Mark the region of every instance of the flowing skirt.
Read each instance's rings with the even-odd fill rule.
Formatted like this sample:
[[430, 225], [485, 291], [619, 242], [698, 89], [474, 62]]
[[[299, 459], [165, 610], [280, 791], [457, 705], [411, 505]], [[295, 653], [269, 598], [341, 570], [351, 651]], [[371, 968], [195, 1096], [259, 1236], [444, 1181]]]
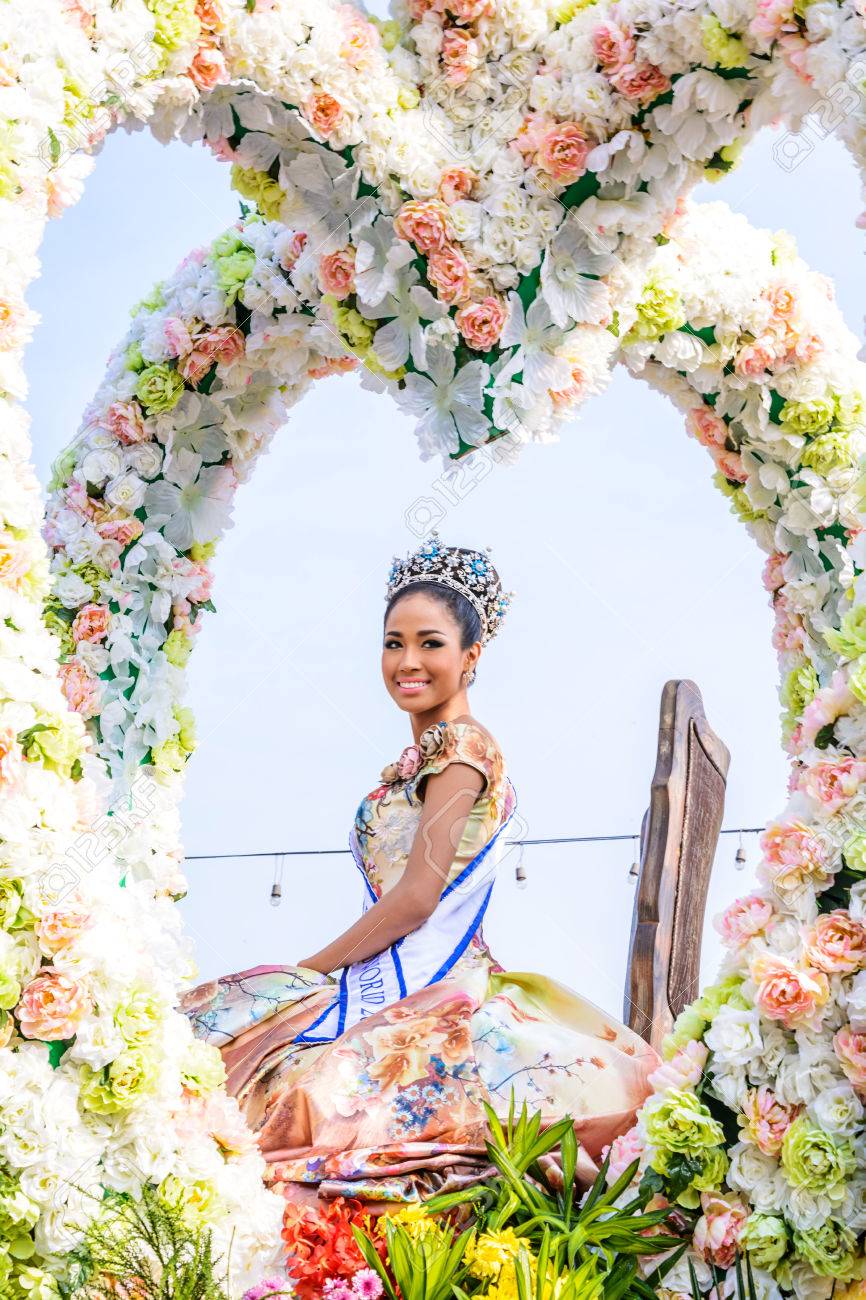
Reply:
[[445, 977], [364, 1018], [331, 1042], [315, 1042], [316, 1026], [336, 997], [337, 980], [304, 967], [262, 966], [201, 985], [186, 994], [181, 1004], [198, 1036], [220, 1047], [227, 1070], [229, 1092], [238, 1098], [268, 1165], [267, 1183], [291, 1202], [306, 1204], [340, 1195], [380, 1205], [419, 1200], [472, 1183], [494, 1172], [486, 1154], [486, 1100], [500, 1116], [507, 1116], [513, 1088], [516, 1115], [525, 1099], [529, 1113], [541, 1111], [544, 1125], [572, 1115], [580, 1148], [578, 1174], [585, 1186], [593, 1179], [605, 1146], [631, 1126], [636, 1111], [651, 1091], [647, 1078], [660, 1059], [639, 1036], [557, 981], [536, 973], [505, 971], [484, 948], [472, 946]]

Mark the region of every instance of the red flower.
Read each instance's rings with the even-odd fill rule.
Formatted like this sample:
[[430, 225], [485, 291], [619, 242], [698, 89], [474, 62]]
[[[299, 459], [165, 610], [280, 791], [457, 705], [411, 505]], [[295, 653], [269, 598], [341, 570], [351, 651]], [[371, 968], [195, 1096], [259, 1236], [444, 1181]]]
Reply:
[[383, 1262], [387, 1262], [387, 1243], [384, 1236], [374, 1232], [372, 1217], [359, 1199], [340, 1196], [320, 1208], [287, 1204], [283, 1217], [282, 1237], [288, 1247], [286, 1266], [300, 1300], [317, 1300], [326, 1281], [331, 1278], [349, 1280], [366, 1262], [353, 1236], [350, 1225], [354, 1224], [372, 1236], [378, 1253]]

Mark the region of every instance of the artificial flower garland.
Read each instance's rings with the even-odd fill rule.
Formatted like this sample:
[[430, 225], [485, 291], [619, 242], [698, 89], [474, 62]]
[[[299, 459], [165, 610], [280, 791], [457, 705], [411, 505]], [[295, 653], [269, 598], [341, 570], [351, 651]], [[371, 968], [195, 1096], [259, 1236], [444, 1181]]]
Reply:
[[[178, 830], [179, 767], [194, 741], [179, 695], [194, 615], [207, 607], [207, 562], [235, 483], [300, 386], [350, 353], [418, 419], [422, 455], [460, 454], [508, 429], [519, 439], [550, 437], [556, 419], [605, 384], [616, 345], [656, 344], [645, 370], [670, 378], [684, 328], [665, 319], [665, 289], [644, 281], [657, 236], [675, 235], [681, 195], [696, 179], [728, 170], [745, 135], [777, 114], [792, 122], [849, 75], [864, 47], [863, 24], [855, 5], [667, 6], [417, 1], [378, 26], [346, 4], [259, 0], [4, 0], [0, 61], [0, 398], [4, 478], [0, 570], [4, 607], [0, 766], [4, 810], [2, 892], [2, 1214], [13, 1249], [0, 1256], [3, 1286], [12, 1293], [50, 1295], [93, 1204], [74, 1189], [177, 1177], [194, 1211], [234, 1238], [238, 1278], [273, 1247], [279, 1202], [258, 1189], [262, 1165], [207, 1059], [173, 1009], [177, 984], [191, 974], [168, 899], [182, 891]], [[21, 355], [35, 321], [24, 302], [45, 220], [75, 200], [107, 130], [146, 121], [160, 138], [202, 138], [233, 165], [234, 184], [271, 220], [248, 222], [210, 255], [223, 276], [202, 299], [197, 261], [187, 270], [190, 301], [173, 312], [190, 335], [165, 333], [161, 302], [144, 306], [154, 332], [123, 353], [113, 424], [96, 436], [106, 407], [88, 414], [91, 460], [107, 471], [92, 484], [73, 453], [57, 478], [65, 500], [51, 513], [57, 557], [47, 633], [37, 611], [48, 593], [37, 489], [29, 468]], [[802, 511], [832, 511], [837, 465], [824, 466], [852, 411], [834, 407], [830, 417], [806, 410], [794, 432], [825, 438], [786, 496]], [[811, 744], [802, 701], [820, 682], [813, 713], [834, 713], [817, 643], [808, 642], [808, 662], [786, 677], [794, 743]], [[293, 318], [280, 362], [271, 372], [267, 338], [252, 360], [242, 317], [219, 332], [229, 295], [249, 312]], [[855, 754], [816, 770], [809, 780], [855, 807], [861, 762]], [[835, 519], [779, 553], [811, 573], [833, 550]], [[797, 605], [798, 582], [788, 575], [779, 601], [805, 637], [813, 623]], [[273, 256], [278, 223], [307, 234], [295, 260]], [[860, 658], [857, 628], [833, 619], [836, 657]], [[66, 695], [90, 715], [90, 739], [63, 703], [54, 669], [61, 654]], [[857, 154], [865, 137], [861, 102], [839, 132]], [[101, 779], [106, 765], [132, 801], [127, 815]], [[752, 466], [725, 411], [731, 435], [715, 447]], [[254, 382], [247, 409], [230, 387], [246, 365]], [[845, 739], [836, 713], [815, 732], [821, 743]], [[141, 674], [153, 675], [153, 694], [126, 708]], [[269, 262], [273, 284], [253, 303], [256, 270]], [[137, 533], [137, 510], [150, 511], [159, 540]], [[131, 785], [132, 753], [151, 760]], [[765, 489], [775, 481], [762, 462], [753, 476]], [[278, 314], [272, 288], [295, 295]], [[88, 527], [62, 531], [83, 508]], [[103, 542], [96, 561], [83, 562], [97, 535]], [[218, 419], [200, 419], [223, 392]]]

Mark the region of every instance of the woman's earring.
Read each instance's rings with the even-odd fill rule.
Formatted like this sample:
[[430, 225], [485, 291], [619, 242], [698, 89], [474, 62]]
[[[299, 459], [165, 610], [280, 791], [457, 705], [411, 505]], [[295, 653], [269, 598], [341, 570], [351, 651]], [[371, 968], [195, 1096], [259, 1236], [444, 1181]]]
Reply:
[[471, 672], [472, 673], [467, 673], [464, 669], [463, 676], [467, 687], [472, 685], [475, 679], [476, 673], [474, 667]]

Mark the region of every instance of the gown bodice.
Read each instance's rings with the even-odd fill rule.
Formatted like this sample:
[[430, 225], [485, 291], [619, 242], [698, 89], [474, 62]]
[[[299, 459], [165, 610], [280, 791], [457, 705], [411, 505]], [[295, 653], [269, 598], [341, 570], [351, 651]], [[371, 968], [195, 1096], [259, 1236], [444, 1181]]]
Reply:
[[[517, 800], [500, 750], [494, 739], [474, 723], [450, 721], [433, 724], [422, 733], [418, 743], [405, 747], [397, 761], [384, 767], [379, 784], [362, 799], [355, 815], [352, 832], [356, 847], [356, 860], [377, 899], [393, 887], [405, 869], [422, 814], [425, 777], [440, 772], [453, 761], [470, 765], [483, 773], [486, 781], [468, 817], [443, 889], [456, 880], [513, 812]], [[486, 950], [480, 926], [472, 941], [474, 948]]]

